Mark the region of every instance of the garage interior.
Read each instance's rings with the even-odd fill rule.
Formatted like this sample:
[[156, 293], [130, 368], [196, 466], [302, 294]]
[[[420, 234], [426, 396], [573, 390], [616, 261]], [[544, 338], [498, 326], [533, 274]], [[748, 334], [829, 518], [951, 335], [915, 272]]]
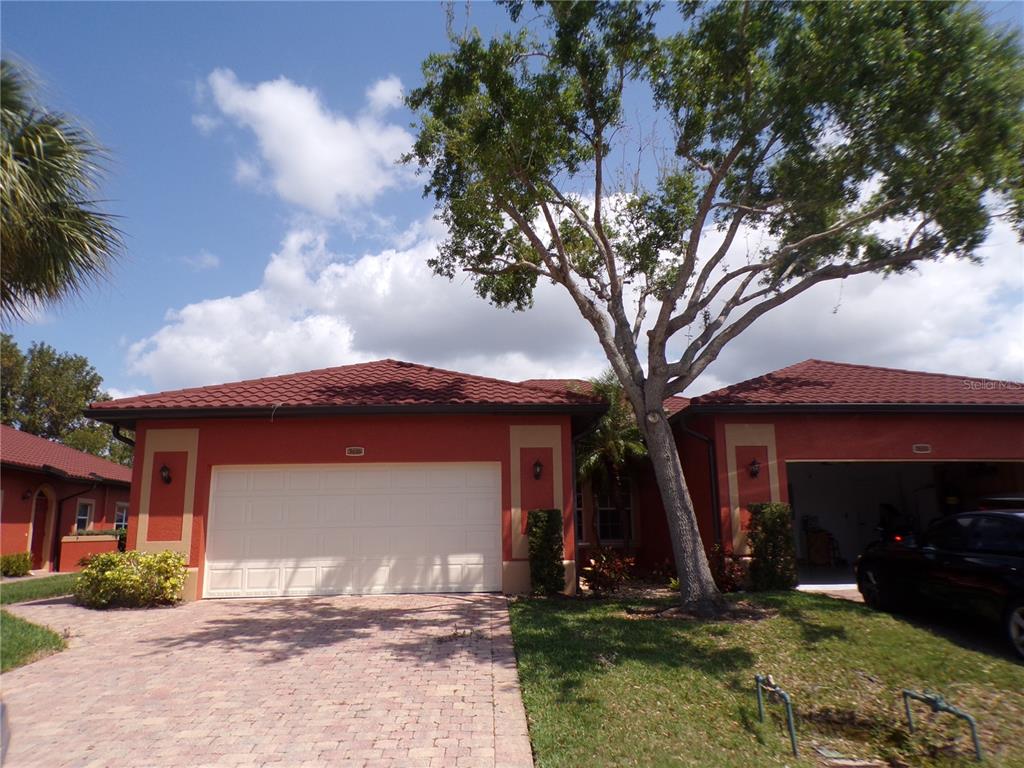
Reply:
[[1024, 462], [927, 462], [840, 462], [791, 461], [786, 463], [789, 496], [794, 516], [794, 535], [801, 584], [847, 584], [853, 581], [852, 564], [866, 546], [880, 537], [879, 527], [886, 524], [890, 530], [921, 531], [931, 522], [941, 516], [983, 507], [985, 497], [1024, 493]]

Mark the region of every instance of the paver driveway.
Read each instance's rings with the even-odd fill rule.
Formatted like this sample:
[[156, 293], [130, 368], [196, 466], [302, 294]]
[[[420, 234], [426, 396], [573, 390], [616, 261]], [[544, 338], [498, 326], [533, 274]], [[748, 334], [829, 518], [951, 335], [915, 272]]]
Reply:
[[492, 595], [407, 595], [256, 600], [207, 600], [171, 609], [99, 612], [79, 608], [62, 599], [10, 606], [14, 614], [71, 634], [69, 650], [3, 675], [3, 698], [8, 706], [12, 738], [5, 766], [185, 767], [202, 766], [480, 766], [508, 768], [532, 765], [504, 598]]

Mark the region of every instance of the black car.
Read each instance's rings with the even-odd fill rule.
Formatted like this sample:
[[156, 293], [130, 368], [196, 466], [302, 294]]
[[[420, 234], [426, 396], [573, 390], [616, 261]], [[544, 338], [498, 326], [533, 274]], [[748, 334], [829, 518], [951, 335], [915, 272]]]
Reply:
[[856, 563], [857, 587], [868, 605], [885, 610], [925, 603], [999, 623], [1017, 653], [1024, 658], [1024, 509], [968, 512], [949, 516], [934, 522], [923, 535], [891, 538], [870, 545]]

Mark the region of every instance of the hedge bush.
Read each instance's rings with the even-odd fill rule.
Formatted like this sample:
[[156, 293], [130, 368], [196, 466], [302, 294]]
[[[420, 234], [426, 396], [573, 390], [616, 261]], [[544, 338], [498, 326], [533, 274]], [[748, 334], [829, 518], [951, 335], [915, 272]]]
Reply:
[[788, 504], [779, 503], [750, 504], [751, 518], [749, 536], [752, 558], [749, 571], [752, 590], [760, 591], [793, 588], [797, 583], [797, 577], [791, 511]]
[[527, 520], [531, 587], [533, 594], [555, 594], [563, 591], [565, 587], [565, 569], [563, 561], [563, 539], [561, 510], [555, 509], [529, 510]]
[[146, 607], [171, 604], [179, 602], [186, 575], [186, 560], [184, 555], [169, 550], [157, 553], [147, 553], [131, 550], [126, 552], [99, 553], [89, 558], [77, 581], [74, 594], [77, 602], [90, 608], [125, 607]]
[[27, 575], [30, 572], [32, 556], [30, 552], [23, 552], [14, 554], [0, 556], [0, 575], [7, 577], [18, 577]]

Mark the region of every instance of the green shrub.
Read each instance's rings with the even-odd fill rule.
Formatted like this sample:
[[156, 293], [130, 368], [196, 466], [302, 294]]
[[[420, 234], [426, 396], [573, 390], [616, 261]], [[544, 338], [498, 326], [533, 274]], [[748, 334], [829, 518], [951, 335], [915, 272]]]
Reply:
[[18, 553], [0, 556], [0, 574], [6, 577], [18, 577], [27, 575], [30, 572], [32, 556], [29, 552]]
[[527, 519], [531, 589], [534, 594], [555, 594], [563, 591], [565, 587], [565, 569], [563, 561], [563, 553], [562, 512], [557, 509], [529, 510]]
[[175, 603], [179, 600], [186, 576], [186, 558], [181, 554], [170, 550], [157, 553], [145, 553], [132, 550], [125, 552], [99, 553], [89, 558], [77, 581], [74, 594], [77, 602], [90, 608], [123, 607], [145, 607]]
[[610, 548], [602, 547], [588, 552], [587, 561], [580, 573], [581, 577], [591, 591], [596, 595], [605, 595], [616, 591], [619, 587], [630, 575], [631, 571], [635, 564], [635, 558], [622, 556], [618, 551]]
[[765, 503], [750, 505], [751, 518], [749, 536], [752, 557], [749, 572], [752, 589], [757, 591], [789, 589], [796, 585], [797, 579], [790, 506], [782, 503]]

